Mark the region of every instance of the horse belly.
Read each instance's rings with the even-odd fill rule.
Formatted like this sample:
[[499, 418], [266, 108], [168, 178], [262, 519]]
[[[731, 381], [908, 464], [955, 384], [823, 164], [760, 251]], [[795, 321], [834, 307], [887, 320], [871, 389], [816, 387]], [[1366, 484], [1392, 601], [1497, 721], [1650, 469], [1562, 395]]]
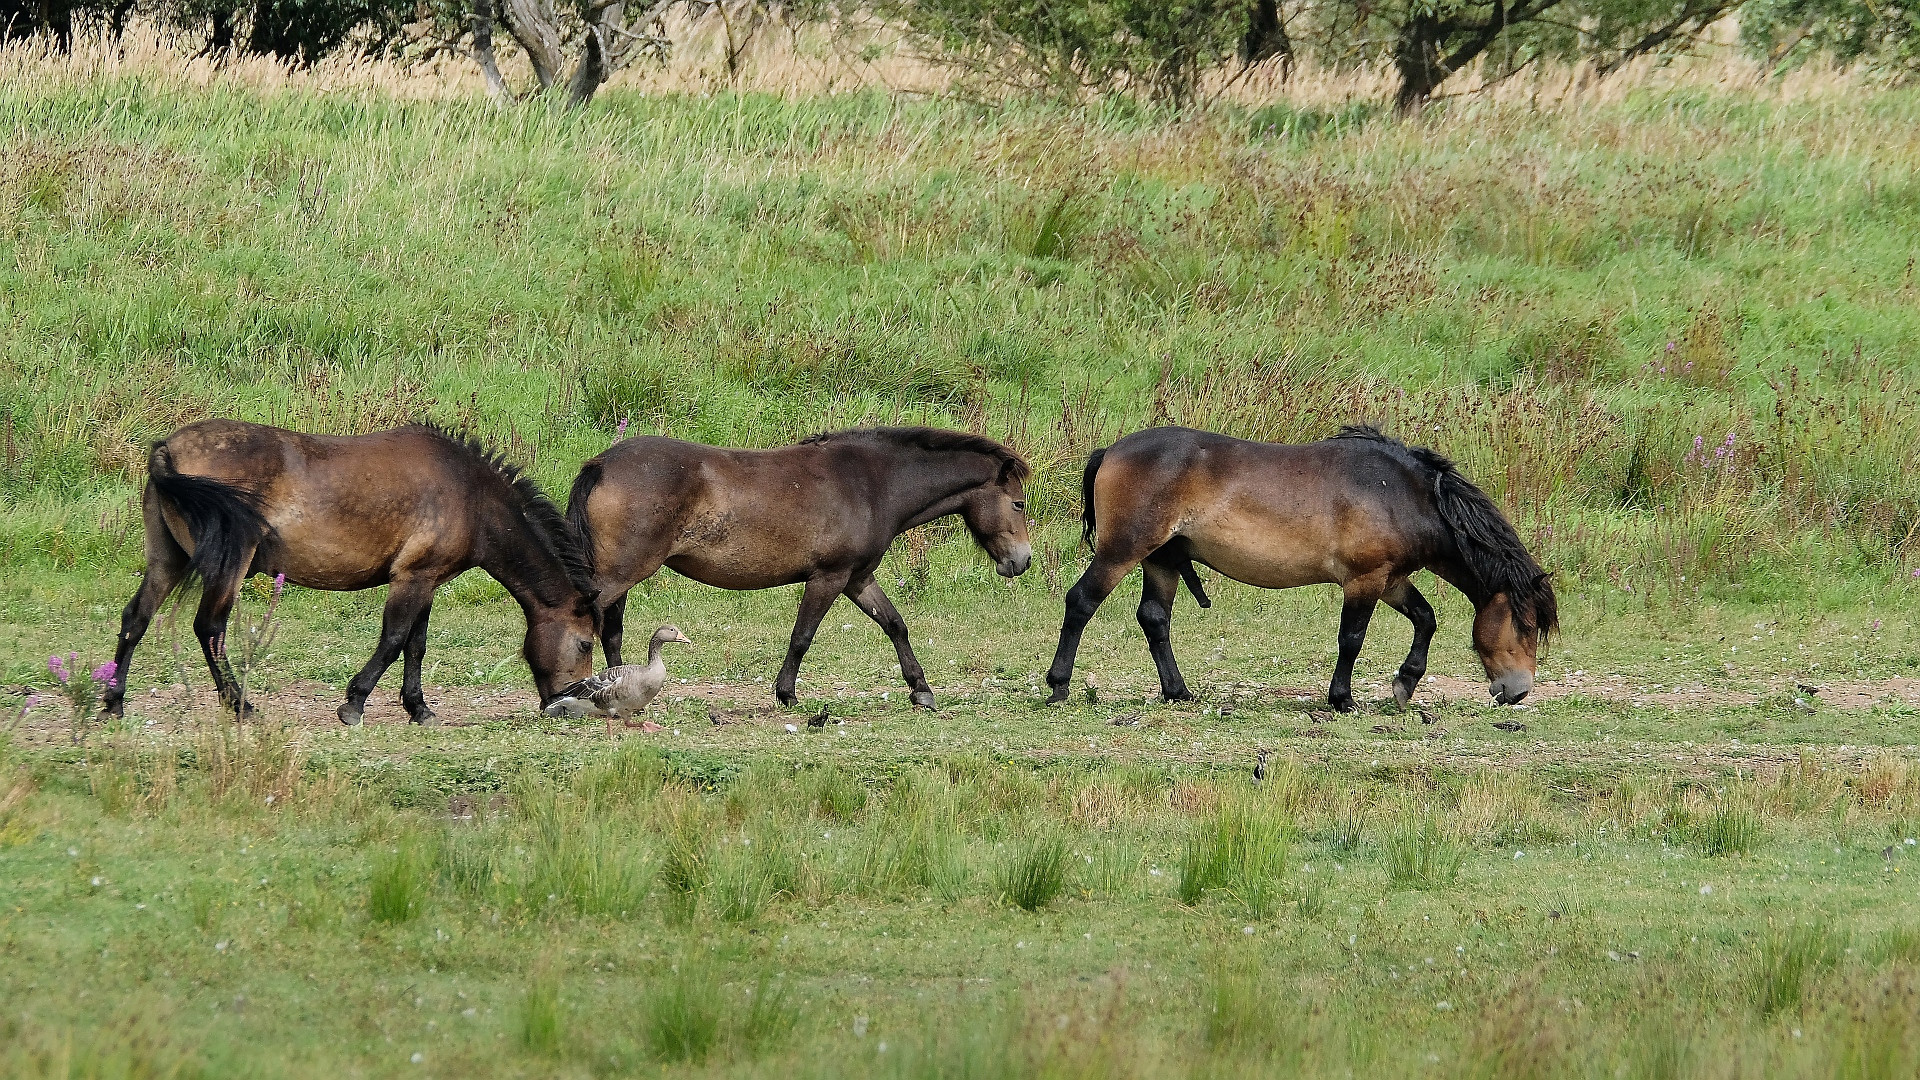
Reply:
[[782, 519], [735, 506], [719, 506], [690, 515], [681, 527], [666, 565], [685, 576], [715, 587], [739, 590], [770, 588], [808, 579], [814, 566], [812, 538], [796, 535], [791, 518]]
[[1269, 544], [1223, 543], [1189, 538], [1192, 557], [1232, 579], [1263, 588], [1280, 589], [1340, 581], [1340, 569], [1322, 552]]

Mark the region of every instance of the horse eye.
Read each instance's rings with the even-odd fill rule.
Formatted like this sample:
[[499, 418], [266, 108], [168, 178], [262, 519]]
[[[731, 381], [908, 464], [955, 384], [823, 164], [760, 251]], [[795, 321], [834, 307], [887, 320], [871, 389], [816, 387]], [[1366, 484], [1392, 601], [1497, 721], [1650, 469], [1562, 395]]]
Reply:
[[1016, 500], [1013, 504], [1013, 508], [1017, 511], [1024, 512], [1026, 505], [1025, 500]]
[[593, 643], [589, 640], [582, 640], [578, 646], [579, 651], [584, 654], [592, 652]]

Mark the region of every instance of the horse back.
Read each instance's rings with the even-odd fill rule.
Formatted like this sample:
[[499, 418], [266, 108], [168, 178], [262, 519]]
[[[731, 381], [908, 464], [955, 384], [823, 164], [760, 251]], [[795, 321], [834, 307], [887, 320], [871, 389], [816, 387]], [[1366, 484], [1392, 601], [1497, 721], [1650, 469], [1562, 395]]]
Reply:
[[1096, 550], [1120, 558], [1143, 557], [1179, 536], [1193, 558], [1247, 583], [1274, 588], [1404, 573], [1431, 557], [1446, 532], [1433, 508], [1430, 481], [1416, 462], [1360, 439], [1335, 439], [1300, 445], [1252, 442], [1192, 429], [1162, 427], [1128, 435], [1108, 449], [1093, 482]]
[[[456, 574], [473, 543], [474, 517], [469, 504], [476, 480], [466, 462], [451, 450], [444, 436], [425, 428], [403, 428], [357, 436], [311, 435], [270, 426], [227, 420], [210, 420], [181, 428], [162, 443], [175, 471], [222, 481], [253, 493], [271, 532], [256, 560], [257, 570], [286, 574], [295, 583], [314, 588], [355, 589], [385, 583], [401, 569], [416, 573]], [[191, 551], [191, 542], [176, 514], [166, 518], [171, 533]]]
[[662, 564], [699, 581], [728, 588], [764, 588], [805, 580], [822, 564], [856, 558], [878, 544], [882, 550], [893, 537], [872, 535], [870, 505], [858, 493], [873, 486], [876, 464], [837, 447], [806, 444], [762, 450], [731, 449], [654, 436], [628, 438], [587, 463], [582, 471], [599, 470], [585, 497], [585, 509], [569, 508], [570, 515], [583, 526], [598, 574], [609, 589], [646, 579]]

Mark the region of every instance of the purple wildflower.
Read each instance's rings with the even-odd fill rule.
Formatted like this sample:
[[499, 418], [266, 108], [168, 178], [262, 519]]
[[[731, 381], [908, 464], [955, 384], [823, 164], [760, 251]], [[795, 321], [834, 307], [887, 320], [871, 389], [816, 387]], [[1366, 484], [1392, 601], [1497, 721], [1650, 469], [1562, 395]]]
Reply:
[[94, 681], [109, 687], [115, 685], [115, 677], [117, 673], [117, 661], [108, 660], [91, 671], [91, 676]]
[[283, 593], [286, 581], [286, 577], [284, 573], [277, 573], [273, 580], [273, 594], [276, 599]]
[[1880, 619], [1875, 619], [1872, 624], [1871, 630], [1877, 632], [1881, 629], [1882, 623]]
[[64, 685], [69, 681], [69, 675], [62, 658], [57, 654], [49, 656], [48, 669], [57, 681]]
[[618, 421], [616, 439], [625, 439], [629, 423], [627, 418], [623, 417]]
[[1666, 343], [1665, 350], [1668, 353], [1673, 353], [1676, 348], [1676, 343], [1670, 340]]
[[41, 695], [34, 693], [28, 695], [23, 702], [22, 711], [23, 716], [27, 712], [35, 708], [41, 703], [42, 699]]

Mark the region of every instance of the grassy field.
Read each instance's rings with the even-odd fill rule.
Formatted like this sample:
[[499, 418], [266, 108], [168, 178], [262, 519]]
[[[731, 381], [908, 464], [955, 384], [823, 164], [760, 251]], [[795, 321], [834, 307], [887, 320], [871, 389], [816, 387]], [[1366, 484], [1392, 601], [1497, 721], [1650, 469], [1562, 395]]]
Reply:
[[[910, 713], [885, 638], [846, 604], [830, 613], [788, 713], [767, 692], [792, 621], [793, 591], [731, 595], [665, 577], [635, 593], [631, 627], [673, 621], [689, 634], [658, 735], [544, 721], [532, 709], [515, 605], [471, 574], [441, 591], [425, 676], [446, 728], [409, 728], [385, 688], [359, 730], [330, 721], [338, 690], [373, 645], [381, 595], [289, 594], [272, 647], [249, 666], [266, 714], [239, 729], [216, 716], [186, 628], [159, 622], [137, 659], [124, 723], [78, 726], [48, 703], [13, 724], [0, 770], [0, 1073], [40, 1077], [623, 1075], [1015, 1076], [1898, 1077], [1920, 1070], [1920, 763], [1920, 379], [1913, 257], [1920, 252], [1920, 94], [1836, 78], [1801, 94], [1680, 82], [1533, 103], [1488, 95], [1400, 123], [1367, 104], [1227, 103], [1189, 113], [848, 96], [608, 94], [589, 111], [497, 110], [465, 97], [186, 82], [156, 69], [79, 80], [0, 54], [0, 682], [45, 690], [49, 653], [103, 659], [141, 565], [137, 489], [147, 441], [209, 414], [352, 432], [423, 416], [473, 429], [558, 491], [618, 427], [762, 446], [853, 423], [929, 422], [987, 430], [1034, 460], [1035, 568], [1005, 583], [955, 529], [936, 526], [890, 554], [886, 572], [944, 708]], [[1356, 675], [1359, 714], [1322, 714], [1339, 606], [1331, 592], [1265, 593], [1220, 580], [1211, 612], [1180, 601], [1173, 638], [1199, 702], [1161, 705], [1126, 587], [1090, 627], [1071, 704], [1046, 710], [1038, 681], [1078, 568], [1077, 471], [1086, 451], [1145, 423], [1180, 421], [1260, 438], [1309, 439], [1362, 419], [1450, 453], [1501, 502], [1559, 580], [1565, 626], [1527, 708], [1495, 710], [1466, 643], [1466, 603], [1426, 581], [1442, 617], [1427, 689], [1404, 715], [1384, 687], [1410, 634], [1382, 612]], [[243, 631], [266, 610], [259, 582], [236, 615]], [[1251, 784], [1255, 749], [1273, 749], [1273, 776]]]

